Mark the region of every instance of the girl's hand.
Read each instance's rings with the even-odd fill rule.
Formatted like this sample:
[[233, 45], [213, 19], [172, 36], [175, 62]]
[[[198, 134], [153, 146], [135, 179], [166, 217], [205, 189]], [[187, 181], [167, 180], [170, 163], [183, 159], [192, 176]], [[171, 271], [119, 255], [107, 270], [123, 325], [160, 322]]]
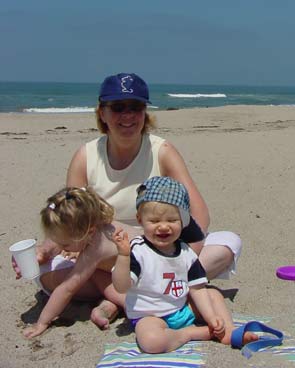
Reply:
[[52, 257], [51, 257], [50, 253], [49, 253], [41, 246], [37, 246], [36, 249], [36, 253], [37, 259], [39, 264], [44, 264], [48, 262]]
[[[46, 263], [56, 255], [59, 251], [55, 250], [57, 249], [55, 248], [51, 250], [48, 249], [42, 245], [36, 247], [36, 256], [39, 264], [44, 264]], [[12, 266], [12, 267], [16, 275], [16, 279], [20, 279], [22, 277], [21, 272], [13, 256], [11, 260]]]
[[37, 261], [38, 259], [39, 264], [43, 264], [47, 263], [50, 259], [53, 259], [56, 255], [60, 254], [61, 250], [59, 246], [51, 240], [49, 239], [45, 239], [42, 244], [36, 247]]
[[11, 259], [12, 267], [16, 275], [16, 279], [20, 279], [22, 277], [21, 272], [13, 256]]
[[123, 229], [118, 229], [113, 233], [112, 238], [113, 242], [116, 244], [118, 252], [119, 255], [128, 256], [130, 256], [130, 243], [129, 241], [127, 232], [123, 232]]
[[24, 329], [23, 333], [25, 337], [30, 339], [43, 333], [48, 327], [48, 325], [47, 324], [43, 324], [39, 322], [37, 322], [37, 323]]
[[79, 252], [69, 252], [62, 250], [61, 253], [61, 255], [65, 258], [70, 260], [73, 259], [77, 259], [79, 255]]

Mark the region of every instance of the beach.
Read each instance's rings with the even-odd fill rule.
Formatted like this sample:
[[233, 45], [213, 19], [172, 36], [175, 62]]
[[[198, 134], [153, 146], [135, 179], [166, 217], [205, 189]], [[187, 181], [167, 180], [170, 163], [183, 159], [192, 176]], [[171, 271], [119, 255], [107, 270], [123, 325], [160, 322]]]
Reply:
[[[158, 128], [153, 133], [171, 141], [182, 154], [197, 185], [209, 207], [211, 220], [210, 230], [230, 230], [239, 234], [243, 241], [243, 251], [238, 264], [237, 274], [229, 280], [214, 280], [211, 284], [223, 289], [228, 307], [233, 313], [256, 318], [270, 317], [269, 325], [295, 337], [295, 282], [278, 279], [275, 272], [277, 267], [295, 263], [295, 229], [294, 224], [295, 202], [294, 190], [295, 176], [295, 106], [251, 106], [240, 105], [219, 107], [187, 109], [171, 111], [151, 111], [156, 116]], [[73, 153], [83, 144], [97, 137], [95, 117], [93, 113], [60, 114], [0, 113], [0, 150], [1, 172], [0, 195], [0, 233], [1, 255], [0, 259], [1, 307], [0, 368], [95, 367], [106, 343], [125, 341], [134, 341], [134, 335], [122, 317], [112, 324], [109, 331], [101, 331], [88, 320], [91, 306], [85, 304], [73, 303], [61, 321], [50, 328], [43, 335], [27, 341], [21, 334], [26, 323], [32, 323], [38, 318], [44, 298], [33, 282], [16, 279], [11, 265], [8, 247], [16, 241], [29, 238], [43, 239], [40, 227], [39, 213], [47, 198], [65, 185], [66, 171]], [[206, 367], [294, 367], [294, 363], [290, 363], [284, 358], [265, 353], [256, 353], [249, 361], [238, 351], [212, 341], [204, 343]]]

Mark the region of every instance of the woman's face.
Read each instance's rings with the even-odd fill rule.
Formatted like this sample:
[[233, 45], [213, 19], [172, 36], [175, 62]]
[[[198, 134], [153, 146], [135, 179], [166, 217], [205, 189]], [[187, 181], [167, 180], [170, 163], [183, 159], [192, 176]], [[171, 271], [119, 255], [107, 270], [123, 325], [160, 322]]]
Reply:
[[100, 115], [102, 120], [108, 127], [108, 134], [115, 137], [119, 137], [120, 139], [124, 139], [133, 138], [141, 135], [142, 130], [144, 126], [146, 107], [145, 103], [135, 100], [119, 100], [117, 101], [111, 101], [104, 104], [100, 109]]

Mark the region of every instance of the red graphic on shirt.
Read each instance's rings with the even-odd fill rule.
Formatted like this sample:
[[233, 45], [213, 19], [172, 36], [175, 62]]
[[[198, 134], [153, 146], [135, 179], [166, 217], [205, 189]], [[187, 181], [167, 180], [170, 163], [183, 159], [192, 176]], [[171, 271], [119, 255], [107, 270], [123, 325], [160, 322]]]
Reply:
[[173, 281], [175, 277], [175, 273], [163, 273], [163, 279], [170, 279], [170, 280], [164, 292], [164, 294], [169, 294], [170, 292], [171, 286]]
[[174, 282], [175, 274], [176, 273], [163, 273], [163, 279], [170, 279], [170, 280], [164, 292], [164, 294], [171, 294], [176, 297], [180, 297], [184, 292], [183, 282], [181, 280], [175, 281]]
[[183, 293], [184, 291], [183, 284], [181, 280], [177, 280], [179, 281], [174, 281], [173, 280], [171, 289], [172, 291], [172, 295], [177, 296], [175, 297], [180, 297]]

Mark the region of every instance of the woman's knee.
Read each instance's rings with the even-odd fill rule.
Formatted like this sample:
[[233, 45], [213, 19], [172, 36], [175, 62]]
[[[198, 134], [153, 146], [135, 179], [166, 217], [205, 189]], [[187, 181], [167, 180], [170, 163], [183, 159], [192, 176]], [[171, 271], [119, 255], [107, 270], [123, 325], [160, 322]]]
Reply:
[[235, 258], [239, 257], [240, 254], [242, 249], [242, 242], [240, 236], [233, 232], [229, 231], [219, 231], [217, 232], [213, 232], [208, 234], [205, 241], [205, 246], [208, 245], [219, 245], [224, 246], [230, 249], [233, 254], [234, 254]]

